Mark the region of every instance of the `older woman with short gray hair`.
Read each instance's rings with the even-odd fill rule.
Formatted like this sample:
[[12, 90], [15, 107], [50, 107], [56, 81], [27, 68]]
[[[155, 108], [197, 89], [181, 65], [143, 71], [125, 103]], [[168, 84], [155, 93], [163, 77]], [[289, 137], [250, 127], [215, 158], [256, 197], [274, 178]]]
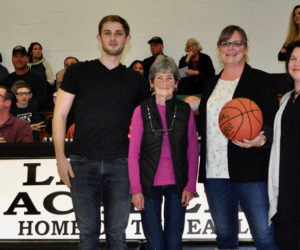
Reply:
[[[147, 239], [148, 249], [167, 249], [178, 250], [182, 249], [181, 240], [184, 227], [184, 221], [186, 208], [196, 192], [196, 182], [198, 163], [198, 149], [195, 122], [193, 112], [187, 103], [177, 99], [174, 93], [178, 84], [179, 75], [177, 67], [173, 59], [165, 56], [162, 56], [157, 58], [151, 67], [149, 75], [150, 84], [154, 94], [135, 109], [132, 120], [128, 162], [129, 167], [130, 189], [134, 206], [141, 211], [142, 224], [144, 233]], [[165, 198], [164, 209], [164, 229], [161, 223], [161, 209], [163, 196]]]

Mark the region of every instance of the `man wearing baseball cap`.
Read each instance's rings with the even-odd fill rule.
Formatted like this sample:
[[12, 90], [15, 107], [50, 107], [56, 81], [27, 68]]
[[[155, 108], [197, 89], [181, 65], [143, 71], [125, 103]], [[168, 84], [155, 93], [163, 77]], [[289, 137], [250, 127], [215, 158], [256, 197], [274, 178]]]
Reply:
[[26, 49], [22, 45], [18, 45], [13, 48], [12, 55], [12, 63], [16, 71], [7, 76], [2, 80], [1, 84], [11, 90], [12, 85], [18, 80], [22, 80], [26, 82], [30, 85], [33, 95], [32, 102], [37, 102], [40, 111], [44, 111], [46, 106], [47, 98], [47, 87], [46, 83], [41, 76], [35, 73], [28, 69], [27, 65], [29, 61], [28, 53]]
[[163, 54], [163, 51], [164, 47], [162, 38], [161, 38], [157, 36], [153, 36], [148, 42], [149, 45], [150, 43], [150, 50], [152, 54], [152, 56], [147, 58], [143, 60], [144, 74], [147, 79], [148, 79], [149, 71], [151, 66], [155, 60], [157, 56]]
[[18, 45], [14, 47], [12, 53], [13, 56], [16, 56], [17, 53], [20, 53], [26, 56], [28, 56], [28, 53], [26, 49], [24, 49], [26, 48], [20, 45]]

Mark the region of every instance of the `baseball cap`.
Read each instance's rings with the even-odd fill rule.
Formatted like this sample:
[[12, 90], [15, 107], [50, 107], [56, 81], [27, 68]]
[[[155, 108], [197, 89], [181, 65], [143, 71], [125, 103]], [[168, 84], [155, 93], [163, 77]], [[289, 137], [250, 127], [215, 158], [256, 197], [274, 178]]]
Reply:
[[155, 36], [151, 38], [148, 42], [148, 44], [155, 43], [159, 43], [163, 44], [163, 40], [159, 37], [157, 36]]
[[18, 45], [14, 47], [12, 53], [12, 55], [15, 55], [17, 53], [22, 53], [23, 55], [27, 55], [28, 57], [28, 54], [26, 48], [20, 45]]

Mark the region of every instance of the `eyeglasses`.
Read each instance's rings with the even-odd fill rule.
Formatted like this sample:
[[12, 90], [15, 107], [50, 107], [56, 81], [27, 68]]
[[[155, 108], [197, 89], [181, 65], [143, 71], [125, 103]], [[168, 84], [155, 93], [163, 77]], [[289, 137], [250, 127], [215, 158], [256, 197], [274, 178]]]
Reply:
[[6, 100], [8, 99], [3, 95], [0, 94], [0, 97], [2, 97]]
[[162, 135], [169, 134], [167, 133], [173, 131], [174, 119], [175, 121], [177, 110], [177, 105], [175, 105], [174, 113], [173, 114], [173, 118], [171, 123], [171, 127], [166, 129], [154, 129], [153, 127], [151, 115], [149, 106], [147, 104], [147, 111], [150, 124], [151, 129], [152, 131], [155, 135], [155, 137], [157, 137], [161, 135], [159, 134], [164, 134]]
[[220, 46], [223, 47], [229, 47], [231, 45], [234, 47], [239, 47], [244, 43], [241, 41], [234, 41], [232, 42], [224, 42], [220, 43]]
[[187, 49], [196, 47], [196, 45], [194, 44], [190, 45], [187, 45], [186, 47]]
[[27, 96], [31, 93], [29, 92], [19, 92], [17, 93], [16, 94], [16, 95], [21, 96]]

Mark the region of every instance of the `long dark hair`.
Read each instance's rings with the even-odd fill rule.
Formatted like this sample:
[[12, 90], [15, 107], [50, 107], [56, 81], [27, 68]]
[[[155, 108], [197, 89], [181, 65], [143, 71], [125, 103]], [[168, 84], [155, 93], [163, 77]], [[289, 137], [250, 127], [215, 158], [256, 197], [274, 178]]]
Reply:
[[[28, 49], [29, 61], [31, 64], [33, 62], [32, 57], [32, 52], [34, 45], [39, 45], [41, 48], [42, 50], [42, 45], [40, 43], [36, 42], [32, 42], [29, 47]], [[42, 54], [40, 59], [43, 59], [43, 54]]]
[[129, 67], [130, 69], [134, 69], [133, 68], [136, 63], [139, 63], [143, 65], [143, 62], [140, 60], [134, 60]]

